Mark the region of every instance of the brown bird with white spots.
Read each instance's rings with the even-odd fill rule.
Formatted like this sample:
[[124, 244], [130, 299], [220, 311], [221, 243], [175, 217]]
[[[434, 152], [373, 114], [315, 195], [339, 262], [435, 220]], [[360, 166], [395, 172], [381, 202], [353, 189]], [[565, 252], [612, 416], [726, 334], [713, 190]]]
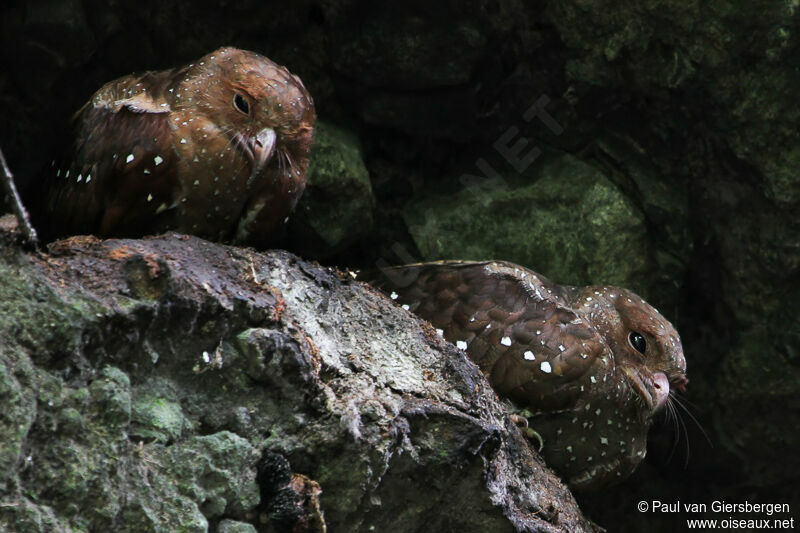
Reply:
[[263, 247], [269, 245], [303, 193], [312, 142], [315, 113], [311, 97], [298, 77], [258, 53], [227, 47], [215, 51], [184, 67], [125, 76], [104, 85], [75, 115], [76, 135], [68, 158], [52, 161], [45, 177], [27, 188], [28, 201], [36, 226], [47, 240], [61, 236], [90, 233], [103, 237], [118, 236], [132, 237], [172, 230], [219, 241]]
[[526, 268], [507, 262], [462, 262], [454, 261], [412, 265], [385, 270], [380, 284], [402, 305], [429, 321], [448, 340], [461, 349], [482, 369], [497, 393], [530, 413], [530, 426], [544, 439], [543, 455], [548, 465], [565, 478], [572, 488], [583, 490], [596, 489], [626, 478], [645, 456], [647, 433], [655, 414], [671, 403], [671, 391], [686, 388], [686, 363], [677, 331], [657, 310], [628, 290], [606, 286], [575, 287], [559, 285]]

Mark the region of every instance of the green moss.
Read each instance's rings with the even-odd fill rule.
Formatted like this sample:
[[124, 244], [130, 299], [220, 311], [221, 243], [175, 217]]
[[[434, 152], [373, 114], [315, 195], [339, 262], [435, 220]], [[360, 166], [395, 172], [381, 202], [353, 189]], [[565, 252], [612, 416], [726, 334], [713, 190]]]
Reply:
[[172, 479], [176, 480], [180, 492], [193, 501], [199, 504], [210, 501], [215, 502], [202, 510], [209, 513], [208, 518], [216, 517], [227, 509], [251, 509], [259, 502], [260, 496], [256, 482], [254, 466], [259, 454], [246, 440], [226, 430], [212, 435], [195, 437], [164, 449], [158, 460], [166, 469]]
[[620, 284], [640, 290], [645, 284], [652, 250], [642, 213], [597, 169], [570, 156], [565, 156], [542, 166], [539, 179], [530, 185], [516, 186], [502, 182], [493, 187], [477, 190], [466, 188], [453, 195], [429, 197], [408, 206], [403, 215], [425, 260], [446, 259], [463, 259], [470, 260], [503, 259], [527, 266], [559, 282], [580, 285], [595, 283]]
[[13, 505], [0, 505], [0, 531], [38, 533], [55, 533], [80, 531], [69, 526], [61, 519], [56, 517], [52, 509], [45, 505], [38, 505], [23, 497]]
[[131, 394], [129, 377], [119, 369], [112, 367], [104, 367], [97, 379], [90, 384], [89, 389], [98, 416], [102, 418], [112, 427], [125, 427], [129, 424], [131, 415]]
[[75, 389], [70, 389], [67, 393], [68, 401], [72, 403], [73, 405], [78, 406], [87, 404], [90, 397], [90, 392], [88, 388], [84, 387], [82, 387]]
[[292, 231], [299, 235], [300, 242], [311, 240], [306, 246], [308, 254], [319, 256], [341, 249], [372, 230], [374, 202], [369, 175], [364, 163], [360, 143], [352, 133], [320, 120], [315, 127], [315, 139], [308, 174], [308, 184], [292, 221]]
[[242, 522], [233, 521], [233, 520], [226, 519], [219, 522], [217, 529], [217, 533], [256, 533], [256, 529], [253, 525]]
[[180, 437], [184, 428], [188, 423], [183, 414], [180, 404], [160, 397], [146, 396], [137, 396], [132, 405], [132, 410], [130, 435], [136, 439], [145, 440], [155, 440], [161, 442], [174, 441]]
[[69, 407], [61, 410], [58, 415], [58, 426], [61, 431], [68, 435], [76, 435], [85, 430], [85, 421], [79, 410]]
[[326, 492], [335, 493], [337, 496], [335, 500], [328, 503], [328, 508], [332, 512], [348, 514], [355, 511], [362, 504], [363, 494], [363, 480], [369, 477], [370, 466], [363, 462], [355, 464], [350, 460], [330, 460], [323, 464], [320, 464], [314, 478]]
[[[0, 354], [0, 404], [2, 408], [0, 412], [0, 455], [0, 494], [6, 488], [13, 478], [15, 470], [19, 462], [23, 444], [36, 416], [34, 393], [25, 382], [26, 364], [16, 364], [4, 355]], [[22, 377], [22, 382], [17, 376]]]

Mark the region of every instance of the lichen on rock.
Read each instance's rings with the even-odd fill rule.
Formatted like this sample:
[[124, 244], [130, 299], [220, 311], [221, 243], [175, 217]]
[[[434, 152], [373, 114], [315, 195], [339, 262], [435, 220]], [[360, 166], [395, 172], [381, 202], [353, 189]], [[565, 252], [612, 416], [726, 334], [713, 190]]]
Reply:
[[[593, 531], [566, 489], [531, 450], [475, 366], [418, 319], [351, 276], [301, 260], [285, 252], [257, 253], [178, 235], [137, 240], [70, 239], [53, 244], [45, 255], [28, 254], [15, 247], [0, 247], [0, 267], [11, 274], [0, 278], [0, 292], [11, 296], [2, 305], [23, 311], [0, 318], [0, 335], [5, 340], [0, 356], [0, 394], [6, 400], [0, 456], [5, 466], [0, 504], [0, 527], [13, 531], [272, 531], [379, 530], [408, 531], [455, 525], [465, 531], [547, 529]], [[81, 311], [68, 313], [69, 327], [57, 328], [29, 319], [47, 313], [57, 314], [78, 307]], [[26, 335], [12, 335], [22, 322], [29, 330]]]

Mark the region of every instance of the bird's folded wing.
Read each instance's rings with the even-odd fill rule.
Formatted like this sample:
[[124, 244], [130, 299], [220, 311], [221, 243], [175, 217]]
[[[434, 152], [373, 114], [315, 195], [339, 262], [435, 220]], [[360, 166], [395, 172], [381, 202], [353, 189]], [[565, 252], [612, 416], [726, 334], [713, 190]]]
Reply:
[[479, 262], [451, 261], [413, 265], [384, 269], [382, 279], [377, 283], [387, 291], [397, 293], [397, 301], [432, 323], [447, 339], [466, 351], [489, 377], [496, 391], [523, 405], [543, 409], [563, 409], [572, 406], [579, 394], [579, 380], [597, 360], [605, 348], [593, 328], [568, 307], [566, 289], [527, 269], [501, 261]]
[[[169, 216], [174, 207], [173, 177], [177, 160], [169, 124], [169, 103], [163, 93], [152, 89], [149, 93], [145, 88], [163, 86], [167, 73], [123, 77], [105, 85], [74, 116], [76, 132], [71, 160], [54, 161], [41, 179], [50, 182], [41, 188], [48, 192], [36, 214], [38, 225], [45, 227], [45, 232], [54, 236], [89, 232], [94, 230], [102, 236], [142, 234], [159, 230], [159, 220]], [[59, 220], [58, 227], [49, 227], [48, 219]]]

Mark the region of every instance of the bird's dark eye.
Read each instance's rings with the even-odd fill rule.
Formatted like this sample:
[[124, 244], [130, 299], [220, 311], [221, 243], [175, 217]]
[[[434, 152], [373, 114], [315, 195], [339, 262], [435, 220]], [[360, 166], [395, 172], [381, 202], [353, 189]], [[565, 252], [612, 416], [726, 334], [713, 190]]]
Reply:
[[635, 331], [630, 331], [628, 338], [629, 342], [634, 349], [643, 354], [647, 353], [646, 352], [646, 348], [647, 344], [645, 338], [639, 333]]
[[249, 104], [246, 98], [244, 98], [240, 93], [235, 93], [233, 99], [233, 104], [236, 110], [246, 115], [249, 115]]

